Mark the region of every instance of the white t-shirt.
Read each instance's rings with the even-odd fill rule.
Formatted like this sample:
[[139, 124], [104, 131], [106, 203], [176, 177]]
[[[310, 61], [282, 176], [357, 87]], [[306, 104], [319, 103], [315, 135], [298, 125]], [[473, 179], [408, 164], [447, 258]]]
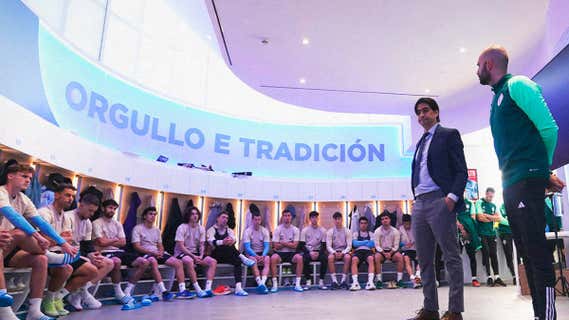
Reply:
[[[273, 236], [273, 242], [284, 242], [282, 241], [291, 242], [298, 242], [300, 237], [300, 233], [298, 228], [292, 225], [287, 228], [284, 224], [280, 224], [275, 230]], [[282, 252], [294, 252], [297, 250], [292, 248], [284, 247], [277, 251]]]
[[[218, 229], [218, 225], [214, 225], [207, 230], [207, 241], [211, 243], [216, 240], [215, 238], [216, 230]], [[227, 235], [234, 240], [236, 240], [236, 238], [233, 230], [228, 227], [226, 227]], [[222, 232], [218, 232], [221, 234], [224, 234], [225, 232], [226, 231]]]
[[[100, 238], [104, 238], [108, 240], [116, 240], [125, 239], [126, 237], [123, 227], [117, 220], [100, 217], [93, 222], [93, 237], [95, 240]], [[104, 251], [120, 251], [121, 249], [117, 247], [113, 246], [109, 246], [105, 247], [98, 247], [99, 250]]]
[[[38, 210], [38, 214], [40, 214], [44, 220], [46, 220], [58, 234], [68, 231], [72, 231], [72, 223], [71, 219], [67, 216], [63, 210], [59, 212], [53, 207], [53, 203], [49, 205]], [[53, 246], [48, 249], [51, 251], [61, 251], [61, 246]]]
[[[403, 245], [402, 249], [403, 251], [410, 250], [416, 250], [415, 241], [412, 230], [412, 227], [410, 230], [406, 230], [404, 226], [403, 225], [399, 227], [399, 231], [401, 235], [401, 241]], [[413, 245], [408, 248], [404, 246], [412, 241]]]
[[154, 252], [158, 252], [158, 244], [161, 244], [162, 242], [161, 234], [159, 229], [155, 227], [148, 228], [143, 224], [138, 224], [133, 228], [131, 243], [139, 243], [141, 247], [147, 250]]
[[400, 243], [400, 235], [397, 229], [390, 225], [387, 229], [381, 226], [375, 230], [374, 235], [375, 246], [377, 251], [380, 252], [384, 250], [388, 251], [391, 250], [398, 250]]
[[338, 229], [335, 227], [333, 227], [327, 231], [326, 238], [327, 248], [329, 253], [335, 253], [336, 251], [340, 251], [343, 253], [347, 253], [351, 250], [352, 246], [352, 236], [349, 230], [345, 227]]
[[65, 219], [69, 219], [71, 224], [72, 238], [71, 245], [77, 248], [79, 248], [81, 241], [90, 241], [92, 238], [92, 230], [93, 230], [91, 221], [88, 219], [81, 219], [76, 209], [68, 211], [64, 212]]
[[322, 247], [322, 243], [326, 241], [326, 231], [323, 227], [319, 226], [315, 228], [310, 225], [302, 229], [300, 236], [300, 241], [305, 243], [308, 251], [319, 251]]
[[259, 230], [255, 230], [253, 226], [249, 226], [245, 231], [243, 235], [243, 243], [251, 243], [251, 248], [255, 253], [259, 253], [263, 252], [264, 246], [264, 242], [270, 242], [270, 236], [268, 231], [264, 226], [259, 226]]
[[184, 245], [191, 253], [198, 255], [201, 244], [206, 241], [206, 235], [205, 228], [200, 225], [196, 225], [195, 227], [191, 227], [188, 223], [184, 223], [179, 225], [176, 231], [175, 239], [176, 243], [174, 251], [174, 255], [177, 256], [180, 254], [185, 253], [179, 248], [178, 241], [183, 241]]
[[[15, 197], [11, 197], [5, 185], [0, 186], [0, 208], [11, 206], [14, 210], [22, 215], [27, 219], [31, 218], [38, 215], [35, 207], [31, 200], [22, 192], [18, 192]], [[4, 219], [3, 215], [0, 215], [0, 231], [9, 231], [15, 228], [7, 219]]]

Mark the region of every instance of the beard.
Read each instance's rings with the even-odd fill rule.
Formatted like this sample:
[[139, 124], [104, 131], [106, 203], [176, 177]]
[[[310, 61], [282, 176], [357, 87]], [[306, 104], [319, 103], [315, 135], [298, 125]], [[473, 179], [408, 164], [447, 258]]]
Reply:
[[480, 84], [483, 85], [488, 85], [490, 82], [490, 74], [485, 68], [483, 69], [482, 69], [479, 75], [478, 74]]

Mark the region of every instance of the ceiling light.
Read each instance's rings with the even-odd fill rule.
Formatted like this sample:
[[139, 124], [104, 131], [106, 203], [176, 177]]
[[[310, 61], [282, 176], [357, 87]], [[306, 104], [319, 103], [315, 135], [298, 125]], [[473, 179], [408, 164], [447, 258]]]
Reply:
[[432, 91], [429, 89], [425, 89], [425, 93], [429, 93]]
[[460, 53], [465, 53], [467, 51], [465, 47], [460, 47], [459, 50]]
[[306, 83], [306, 79], [304, 78], [300, 78], [299, 81], [300, 84], [305, 84]]
[[302, 40], [302, 44], [305, 45], [306, 45], [310, 44], [310, 40], [307, 38], [303, 38]]

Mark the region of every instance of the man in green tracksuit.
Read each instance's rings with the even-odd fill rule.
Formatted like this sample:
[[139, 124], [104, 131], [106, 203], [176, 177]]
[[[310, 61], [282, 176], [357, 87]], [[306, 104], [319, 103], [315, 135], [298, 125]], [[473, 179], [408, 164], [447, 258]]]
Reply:
[[554, 192], [562, 191], [564, 183], [555, 176], [549, 173], [557, 140], [558, 128], [545, 102], [538, 85], [525, 76], [513, 76], [507, 73], [508, 55], [505, 49], [499, 46], [493, 46], [484, 50], [479, 57], [477, 74], [481, 84], [491, 86], [494, 93], [490, 113], [490, 124], [503, 181], [503, 193], [506, 211], [514, 239], [524, 262], [531, 293], [535, 319], [556, 319], [554, 283], [555, 279], [553, 269], [551, 252], [547, 250], [545, 234], [544, 195], [547, 185]]
[[465, 210], [458, 213], [457, 216], [457, 223], [461, 248], [462, 252], [462, 244], [464, 244], [469, 260], [471, 270], [472, 282], [472, 287], [479, 287], [480, 285], [477, 276], [477, 272], [476, 251], [480, 250], [482, 246], [478, 233], [477, 224], [474, 218], [475, 212], [473, 204], [468, 198], [465, 193], [464, 201], [465, 203]]
[[502, 218], [498, 226], [498, 234], [505, 254], [506, 260], [507, 265], [511, 274], [513, 278], [513, 284], [516, 285], [516, 281], [514, 265], [513, 260], [513, 238], [511, 229], [508, 222], [504, 203], [499, 208], [500, 215]]
[[[492, 202], [495, 192], [493, 188], [490, 187], [486, 189], [485, 196], [476, 202], [476, 216], [478, 223], [478, 231], [482, 244], [482, 254], [483, 264], [485, 267], [487, 275], [487, 285], [493, 287], [496, 285], [503, 286], [507, 286], [500, 277], [499, 274], [499, 267], [497, 253], [496, 232], [494, 228], [494, 223], [498, 222], [502, 219], [497, 212], [496, 205]], [[492, 273], [490, 270], [492, 267]]]

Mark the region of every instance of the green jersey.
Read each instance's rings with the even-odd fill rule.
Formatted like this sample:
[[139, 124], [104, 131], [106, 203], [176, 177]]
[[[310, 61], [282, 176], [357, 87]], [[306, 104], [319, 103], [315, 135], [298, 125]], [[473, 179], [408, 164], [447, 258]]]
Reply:
[[502, 217], [502, 221], [499, 223], [498, 228], [498, 232], [500, 236], [512, 233], [507, 216], [505, 209], [505, 206], [506, 205], [502, 204], [499, 210]]
[[490, 124], [494, 142], [494, 146], [502, 173], [503, 188], [505, 188], [524, 179], [533, 177], [547, 179], [557, 141], [558, 127], [552, 116], [537, 84], [525, 76], [514, 76], [507, 74], [502, 79], [492, 86], [494, 97], [491, 105], [490, 118]]
[[[492, 215], [496, 214], [496, 205], [491, 202], [486, 201], [483, 197], [476, 202], [476, 213], [479, 214], [483, 213]], [[494, 222], [484, 222], [478, 221], [478, 231], [481, 236], [495, 236]]]

